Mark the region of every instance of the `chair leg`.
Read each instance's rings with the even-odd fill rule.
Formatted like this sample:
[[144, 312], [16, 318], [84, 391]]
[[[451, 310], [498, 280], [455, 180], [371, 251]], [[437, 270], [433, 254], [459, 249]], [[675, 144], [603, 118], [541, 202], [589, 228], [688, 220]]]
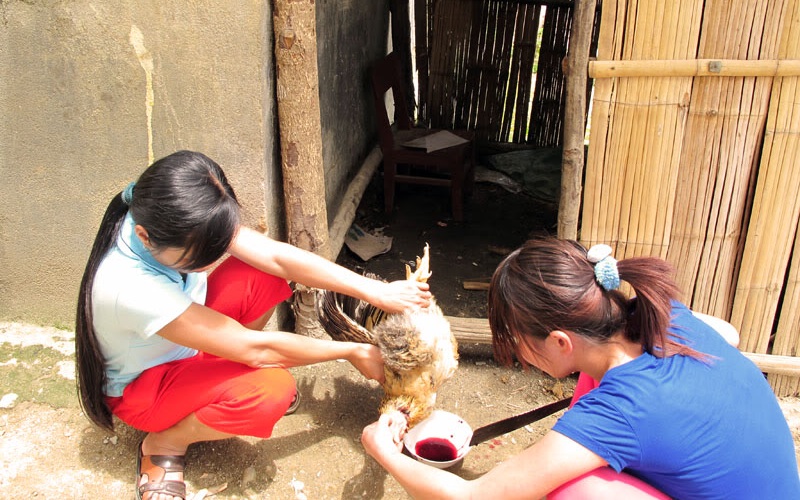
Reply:
[[384, 194], [385, 212], [390, 215], [393, 211], [395, 189], [395, 179], [397, 168], [395, 163], [384, 160]]
[[474, 189], [475, 169], [476, 160], [475, 162], [475, 146], [473, 142], [470, 147], [466, 160], [466, 165], [464, 189], [465, 194], [471, 195]]
[[454, 169], [451, 179], [451, 200], [452, 212], [454, 220], [460, 222], [464, 220], [463, 199], [464, 189], [465, 185], [464, 180], [465, 174], [463, 167], [459, 169]]

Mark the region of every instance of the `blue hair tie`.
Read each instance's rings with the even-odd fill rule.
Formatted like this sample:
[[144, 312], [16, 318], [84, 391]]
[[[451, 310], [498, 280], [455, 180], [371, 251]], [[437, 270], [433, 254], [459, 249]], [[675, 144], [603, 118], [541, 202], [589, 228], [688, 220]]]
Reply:
[[616, 290], [620, 285], [620, 279], [617, 267], [617, 260], [611, 256], [612, 250], [609, 245], [601, 244], [592, 246], [587, 253], [587, 259], [594, 264], [594, 272], [597, 282], [607, 291]]
[[122, 200], [126, 205], [130, 205], [132, 201], [133, 197], [133, 192], [136, 182], [132, 181], [125, 187], [121, 194]]

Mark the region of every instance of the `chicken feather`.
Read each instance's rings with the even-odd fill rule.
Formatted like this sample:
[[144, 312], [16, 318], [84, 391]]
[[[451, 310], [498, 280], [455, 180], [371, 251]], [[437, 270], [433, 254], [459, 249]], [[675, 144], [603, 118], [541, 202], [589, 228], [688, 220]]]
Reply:
[[[325, 330], [334, 340], [370, 343], [379, 347], [385, 363], [385, 381], [382, 386], [384, 393], [379, 410], [382, 414], [398, 410], [406, 416], [409, 429], [428, 416], [432, 411], [436, 401], [436, 395], [441, 385], [453, 376], [458, 365], [457, 344], [449, 323], [433, 297], [428, 308], [393, 314], [389, 314], [365, 302], [335, 292], [325, 291], [318, 295], [317, 306], [320, 322]], [[417, 256], [415, 272], [406, 266], [406, 278], [424, 282], [432, 275], [429, 266], [429, 248], [426, 244], [422, 258]], [[381, 279], [374, 275], [369, 277]]]

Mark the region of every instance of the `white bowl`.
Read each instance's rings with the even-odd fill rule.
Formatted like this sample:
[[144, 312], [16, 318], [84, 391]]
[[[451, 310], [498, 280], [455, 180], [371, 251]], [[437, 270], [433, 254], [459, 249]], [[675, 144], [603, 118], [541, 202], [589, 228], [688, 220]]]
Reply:
[[[404, 445], [409, 454], [419, 461], [441, 469], [449, 468], [461, 462], [470, 449], [469, 443], [472, 437], [472, 428], [459, 416], [443, 410], [434, 410], [430, 416], [419, 423], [407, 433], [404, 439]], [[439, 460], [435, 453], [424, 456], [418, 455], [417, 444], [424, 446], [428, 445], [428, 452], [435, 451], [450, 452], [445, 454], [454, 454], [456, 458]], [[423, 451], [422, 447], [419, 451]]]

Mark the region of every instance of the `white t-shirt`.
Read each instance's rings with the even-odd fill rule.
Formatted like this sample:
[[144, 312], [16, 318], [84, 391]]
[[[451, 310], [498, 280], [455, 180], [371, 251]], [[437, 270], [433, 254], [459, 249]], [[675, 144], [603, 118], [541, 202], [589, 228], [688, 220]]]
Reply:
[[115, 245], [104, 258], [99, 267], [94, 280], [92, 298], [94, 326], [102, 352], [106, 361], [107, 385], [104, 392], [109, 396], [121, 396], [125, 387], [146, 369], [170, 361], [187, 358], [197, 354], [196, 350], [169, 341], [156, 334], [166, 325], [183, 313], [193, 302], [204, 304], [206, 296], [206, 272], [182, 274], [157, 262], [133, 233], [135, 224], [129, 212], [123, 222]]

